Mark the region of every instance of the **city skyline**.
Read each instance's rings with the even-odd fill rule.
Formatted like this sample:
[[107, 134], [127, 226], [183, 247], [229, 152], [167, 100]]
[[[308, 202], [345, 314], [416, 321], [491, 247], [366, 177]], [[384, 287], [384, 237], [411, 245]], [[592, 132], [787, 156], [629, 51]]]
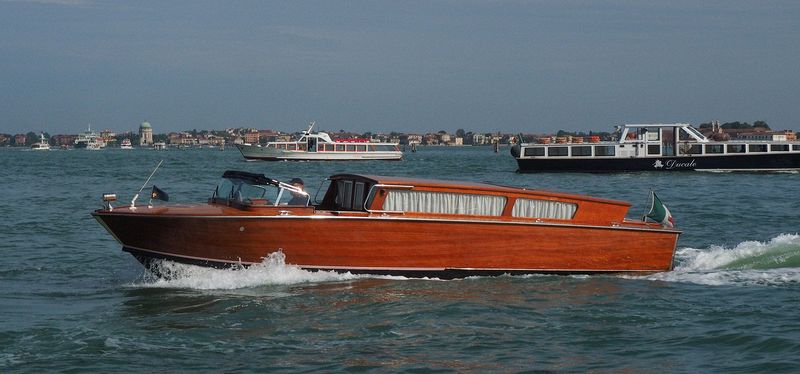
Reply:
[[799, 130], [800, 77], [795, 70], [800, 60], [800, 4], [788, 1], [757, 3], [746, 1], [708, 2], [603, 1], [599, 2], [438, 1], [434, 2], [242, 2], [233, 7], [213, 2], [168, 2], [110, 3], [87, 0], [0, 1], [0, 32], [7, 36], [0, 41], [0, 132], [13, 134], [31, 131], [67, 134], [83, 132], [89, 122], [96, 129], [135, 130], [148, 119], [159, 132], [239, 127], [299, 131], [314, 119], [322, 129], [361, 132], [422, 132], [463, 129], [497, 132], [609, 131], [622, 123], [741, 121], [765, 120], [774, 129]]

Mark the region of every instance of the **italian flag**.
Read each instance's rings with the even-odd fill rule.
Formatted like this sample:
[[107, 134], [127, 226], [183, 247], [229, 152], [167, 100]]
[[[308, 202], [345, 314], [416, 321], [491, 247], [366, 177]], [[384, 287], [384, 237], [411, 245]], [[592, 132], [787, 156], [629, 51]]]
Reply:
[[652, 197], [652, 202], [651, 207], [649, 213], [645, 216], [650, 218], [666, 227], [674, 227], [674, 219], [669, 210], [661, 201], [656, 195], [654, 191], [651, 191]]

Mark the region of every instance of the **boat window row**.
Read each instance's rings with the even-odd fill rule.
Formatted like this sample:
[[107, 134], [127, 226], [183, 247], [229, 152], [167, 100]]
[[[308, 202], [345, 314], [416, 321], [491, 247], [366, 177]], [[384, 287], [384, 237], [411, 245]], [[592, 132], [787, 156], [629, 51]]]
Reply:
[[315, 149], [313, 143], [309, 149], [305, 143], [271, 143], [267, 146], [292, 151], [304, 151], [308, 149], [320, 152], [361, 152], [392, 151], [396, 151], [400, 150], [394, 145], [390, 144], [318, 144]]
[[533, 146], [535, 147], [528, 147], [524, 149], [524, 156], [536, 156], [563, 157], [570, 156], [570, 150], [573, 157], [592, 157], [594, 152], [594, 156], [614, 156], [616, 148], [615, 146], [561, 146], [539, 147]]
[[684, 145], [680, 147], [680, 153], [686, 155], [709, 154], [718, 154], [753, 153], [778, 152], [787, 152], [791, 150], [800, 150], [800, 147], [796, 145], [792, 147], [788, 144], [708, 144], [704, 146], [697, 144], [689, 146]]
[[295, 150], [304, 151], [307, 149], [306, 143], [269, 143], [268, 146], [269, 147], [286, 150], [295, 151]]
[[[395, 211], [440, 214], [491, 216], [501, 216], [507, 201], [506, 197], [500, 196], [459, 193], [436, 192], [408, 190], [391, 190], [385, 199], [383, 209], [389, 211]], [[557, 201], [525, 198], [516, 198], [512, 210], [512, 216], [519, 218], [533, 218], [567, 220], [572, 219], [577, 211], [577, 204]]]
[[[680, 144], [679, 153], [683, 155], [752, 153], [800, 151], [800, 145], [780, 144], [748, 144], [739, 143], [735, 144]], [[523, 155], [527, 157], [539, 157], [543, 156], [552, 157], [570, 157], [615, 156], [616, 146], [579, 146], [534, 146], [524, 148]], [[647, 155], [662, 155], [662, 144], [652, 144], [647, 146]], [[665, 146], [663, 155], [674, 155], [672, 146]]]

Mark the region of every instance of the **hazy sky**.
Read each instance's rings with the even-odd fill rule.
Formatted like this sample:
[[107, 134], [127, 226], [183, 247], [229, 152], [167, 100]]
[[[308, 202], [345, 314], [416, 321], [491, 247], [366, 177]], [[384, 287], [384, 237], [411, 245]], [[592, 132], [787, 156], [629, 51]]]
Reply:
[[774, 128], [800, 129], [800, 1], [468, 1], [251, 1], [219, 2], [189, 1], [116, 1], [68, 0], [0, 1], [0, 132], [47, 131], [51, 133], [76, 133], [87, 127], [134, 131], [143, 120], [150, 121], [156, 132], [243, 126], [291, 131], [302, 129], [313, 119], [326, 130], [426, 132], [457, 129], [514, 132], [552, 132], [558, 130], [609, 130], [614, 124], [651, 122], [766, 121]]

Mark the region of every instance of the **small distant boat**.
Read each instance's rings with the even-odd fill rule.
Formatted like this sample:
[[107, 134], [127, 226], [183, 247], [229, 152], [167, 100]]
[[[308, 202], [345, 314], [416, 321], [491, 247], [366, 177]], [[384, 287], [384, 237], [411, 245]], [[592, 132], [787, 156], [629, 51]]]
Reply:
[[321, 160], [325, 161], [344, 160], [401, 160], [403, 155], [397, 143], [385, 143], [371, 142], [366, 139], [333, 140], [326, 132], [311, 132], [315, 122], [312, 122], [307, 131], [302, 131], [301, 135], [296, 141], [284, 142], [270, 142], [263, 146], [258, 144], [240, 144], [236, 145], [245, 159], [250, 160], [278, 161], [283, 160]]
[[165, 142], [157, 142], [153, 143], [153, 149], [158, 150], [164, 150], [168, 147], [167, 146]]
[[[105, 207], [92, 212], [93, 217], [130, 253], [147, 267], [155, 258], [211, 267], [245, 266], [260, 263], [272, 253], [282, 252], [286, 263], [310, 270], [448, 278], [467, 276], [536, 273], [650, 273], [670, 270], [680, 230], [674, 229], [670, 213], [659, 201], [658, 215], [647, 215], [660, 223], [625, 219], [630, 203], [587, 196], [476, 183], [351, 174], [333, 174], [320, 202], [309, 204], [308, 194], [297, 187], [259, 174], [227, 170], [207, 203], [184, 205], [114, 206], [115, 194], [104, 195]], [[153, 198], [166, 194], [154, 187]]]
[[36, 143], [32, 144], [31, 149], [34, 150], [47, 151], [51, 150], [51, 147], [47, 141], [44, 136], [44, 132], [40, 134], [40, 139], [39, 143]]
[[106, 143], [99, 134], [91, 130], [91, 125], [89, 124], [86, 132], [79, 134], [74, 143], [74, 148], [79, 149], [99, 150], [106, 147]]
[[123, 149], [133, 149], [132, 142], [129, 140], [131, 139], [125, 138], [127, 139], [123, 139], [120, 145], [120, 148]]
[[91, 150], [102, 150], [106, 146], [105, 142], [98, 138], [98, 139], [93, 140], [88, 142], [86, 149]]
[[586, 143], [582, 137], [557, 137], [555, 143], [550, 142], [550, 138], [540, 138], [538, 143], [521, 143], [512, 147], [511, 152], [518, 164], [518, 172], [605, 172], [650, 171], [666, 172], [677, 171], [789, 171], [800, 170], [800, 142], [787, 140], [743, 140], [715, 141], [708, 138], [689, 124], [628, 124], [618, 127], [615, 141], [600, 141], [599, 136], [591, 136]]

